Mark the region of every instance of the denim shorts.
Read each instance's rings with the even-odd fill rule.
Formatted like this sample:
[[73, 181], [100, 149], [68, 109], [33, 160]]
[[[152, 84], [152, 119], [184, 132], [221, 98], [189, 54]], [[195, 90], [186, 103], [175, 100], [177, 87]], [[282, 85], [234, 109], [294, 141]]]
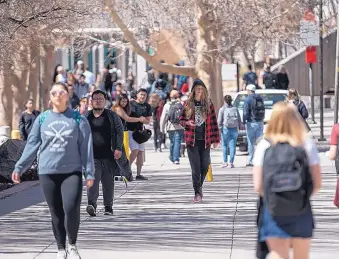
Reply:
[[294, 238], [310, 238], [313, 236], [314, 222], [312, 213], [311, 209], [304, 213], [300, 215], [296, 216], [280, 217], [280, 227], [277, 221], [273, 219], [269, 212], [267, 208], [264, 208], [263, 214], [263, 218], [262, 223], [260, 227], [260, 241], [263, 242], [270, 238], [281, 238], [285, 239]]

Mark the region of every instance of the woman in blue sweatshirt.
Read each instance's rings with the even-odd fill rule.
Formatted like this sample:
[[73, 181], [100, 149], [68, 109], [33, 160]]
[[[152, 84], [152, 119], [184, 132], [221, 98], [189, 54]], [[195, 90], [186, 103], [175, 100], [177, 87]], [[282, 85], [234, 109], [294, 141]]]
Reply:
[[[76, 243], [80, 220], [80, 207], [82, 195], [82, 173], [84, 170], [88, 188], [93, 185], [94, 173], [93, 147], [91, 129], [86, 118], [82, 116], [68, 107], [68, 89], [65, 84], [57, 83], [52, 86], [50, 93], [50, 98], [52, 105], [52, 109], [41, 113], [34, 123], [22, 155], [15, 167], [12, 177], [13, 182], [20, 183], [20, 177], [31, 165], [36, 157], [39, 149], [39, 177], [41, 186], [51, 214], [53, 231], [58, 247], [58, 259], [80, 259], [76, 246]], [[66, 235], [68, 236], [69, 244], [66, 253]]]

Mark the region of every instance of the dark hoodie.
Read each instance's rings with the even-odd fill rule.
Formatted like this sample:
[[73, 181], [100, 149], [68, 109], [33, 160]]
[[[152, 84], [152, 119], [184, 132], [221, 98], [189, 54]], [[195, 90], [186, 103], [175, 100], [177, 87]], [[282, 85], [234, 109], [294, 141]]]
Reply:
[[298, 111], [304, 120], [306, 120], [309, 116], [308, 110], [307, 109], [303, 101], [299, 100], [294, 100], [293, 102], [296, 107], [297, 107]]
[[201, 79], [195, 79], [192, 86], [191, 91], [192, 92], [193, 92], [195, 87], [199, 85], [207, 89], [206, 85], [204, 83]]

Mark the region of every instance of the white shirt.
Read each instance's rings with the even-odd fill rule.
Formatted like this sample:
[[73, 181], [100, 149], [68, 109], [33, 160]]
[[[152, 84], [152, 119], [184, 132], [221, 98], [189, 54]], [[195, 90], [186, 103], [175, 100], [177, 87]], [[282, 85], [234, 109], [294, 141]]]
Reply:
[[93, 73], [89, 71], [85, 71], [83, 74], [85, 75], [85, 82], [90, 86], [94, 84], [95, 84], [96, 79], [94, 74]]
[[[308, 158], [308, 162], [309, 166], [317, 165], [320, 161], [317, 148], [314, 143], [312, 139], [307, 139], [305, 143], [304, 144], [304, 148], [306, 152]], [[255, 152], [253, 161], [255, 166], [263, 166], [264, 155], [266, 150], [270, 147], [270, 143], [266, 140], [262, 139], [257, 146]]]

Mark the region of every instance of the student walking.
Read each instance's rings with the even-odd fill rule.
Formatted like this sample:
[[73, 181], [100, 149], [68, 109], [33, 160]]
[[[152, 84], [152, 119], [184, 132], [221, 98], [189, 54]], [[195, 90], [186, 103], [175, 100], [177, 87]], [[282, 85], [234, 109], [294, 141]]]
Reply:
[[308, 110], [307, 109], [304, 103], [300, 98], [300, 96], [297, 89], [292, 88], [288, 90], [288, 102], [290, 102], [294, 104], [297, 108], [299, 113], [303, 119], [305, 124], [308, 131], [308, 132], [311, 130], [306, 120], [309, 116]]
[[256, 87], [255, 85], [249, 85], [246, 87], [248, 95], [244, 101], [243, 110], [243, 123], [245, 124], [247, 136], [248, 147], [248, 151], [249, 155], [248, 158], [248, 162], [246, 166], [251, 167], [253, 166], [253, 159], [255, 148], [257, 142], [263, 135], [264, 124], [265, 112], [265, 108], [263, 98], [259, 95], [255, 93]]
[[136, 159], [137, 169], [137, 173], [136, 180], [148, 180], [148, 178], [142, 175], [142, 169], [144, 162], [144, 156], [145, 148], [144, 143], [140, 144], [134, 139], [134, 131], [138, 130], [142, 130], [144, 126], [143, 124], [150, 124], [152, 117], [152, 110], [150, 104], [146, 103], [147, 93], [146, 89], [140, 88], [136, 94], [136, 100], [130, 102], [131, 106], [131, 113], [130, 117], [138, 118], [142, 117], [146, 118], [141, 122], [131, 122], [127, 123], [127, 128], [129, 132], [129, 144], [131, 152], [130, 157], [130, 166]]
[[[13, 182], [20, 183], [20, 177], [32, 164], [36, 157], [38, 150], [40, 150], [39, 159], [39, 178], [41, 186], [51, 214], [53, 231], [58, 249], [57, 259], [81, 259], [76, 247], [78, 231], [80, 222], [80, 207], [82, 195], [82, 172], [84, 168], [88, 188], [93, 185], [94, 174], [94, 166], [91, 130], [87, 119], [68, 107], [68, 102], [69, 98], [67, 86], [59, 83], [55, 83], [50, 92], [50, 97], [52, 105], [52, 109], [41, 114], [34, 123], [33, 127], [22, 155], [15, 167], [12, 177]], [[66, 253], [66, 236], [68, 236], [68, 248]]]
[[[232, 106], [232, 98], [229, 94], [224, 97], [225, 105], [219, 110], [218, 119], [218, 123], [220, 130], [222, 134], [222, 139], [223, 161], [222, 168], [230, 166], [230, 168], [234, 168], [234, 160], [236, 152], [236, 145], [238, 134], [238, 130], [241, 129], [242, 125], [241, 117], [237, 108]], [[230, 155], [229, 158], [229, 164], [228, 161], [228, 147]]]
[[170, 102], [166, 103], [163, 109], [160, 122], [161, 127], [160, 128], [162, 133], [165, 135], [166, 131], [169, 135], [170, 143], [170, 161], [176, 164], [180, 164], [181, 148], [181, 144], [184, 137], [184, 130], [180, 123], [180, 118], [183, 108], [183, 106], [179, 98], [179, 92], [176, 90], [172, 90], [170, 94]]
[[110, 110], [103, 108], [105, 107], [106, 93], [100, 90], [96, 90], [92, 95], [93, 106], [93, 110], [88, 112], [86, 116], [91, 127], [93, 138], [94, 159], [95, 167], [95, 180], [93, 185], [88, 190], [88, 200], [87, 213], [91, 216], [96, 216], [97, 202], [99, 195], [99, 183], [102, 183], [103, 190], [104, 214], [107, 215], [113, 215], [113, 209], [114, 183], [115, 172], [118, 168], [116, 161], [120, 159], [122, 155], [123, 143], [123, 125], [118, 115]]
[[20, 118], [19, 123], [20, 136], [21, 140], [27, 141], [28, 136], [33, 126], [35, 120], [38, 116], [40, 113], [39, 111], [34, 109], [34, 103], [33, 105], [34, 100], [32, 99], [28, 99], [25, 104], [25, 110], [22, 114]]
[[185, 130], [185, 143], [186, 141], [188, 155], [192, 171], [192, 177], [194, 192], [195, 195], [193, 201], [195, 202], [201, 202], [203, 197], [202, 187], [211, 162], [210, 155], [210, 150], [211, 144], [214, 148], [220, 143], [220, 137], [214, 105], [213, 105], [209, 97], [207, 89], [203, 81], [199, 79], [197, 79], [193, 82], [192, 91], [187, 102], [184, 103], [183, 107], [183, 111], [180, 118], [181, 125]]
[[276, 253], [283, 259], [289, 259], [290, 248], [293, 247], [293, 259], [308, 259], [310, 245], [314, 227], [313, 213], [310, 201], [311, 196], [317, 193], [321, 186], [321, 172], [318, 153], [316, 146], [308, 136], [304, 123], [295, 106], [288, 103], [280, 102], [274, 105], [273, 111], [266, 131], [265, 138], [261, 140], [257, 147], [254, 160], [253, 178], [255, 189], [263, 198], [263, 212], [260, 226], [259, 241], [266, 241], [270, 251]]

